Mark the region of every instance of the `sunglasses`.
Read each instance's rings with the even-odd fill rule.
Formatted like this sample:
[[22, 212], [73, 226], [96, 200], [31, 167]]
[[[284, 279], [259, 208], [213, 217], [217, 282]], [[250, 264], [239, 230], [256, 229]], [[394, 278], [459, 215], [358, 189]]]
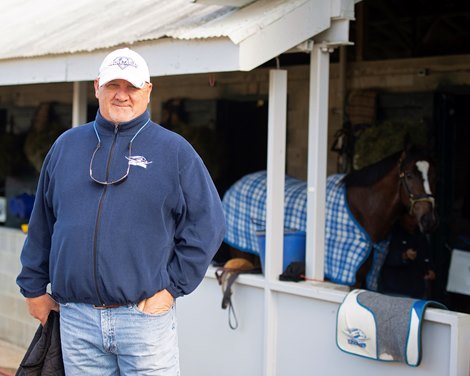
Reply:
[[109, 181], [107, 180], [102, 180], [98, 179], [93, 176], [93, 165], [96, 153], [97, 153], [101, 146], [101, 140], [99, 136], [98, 132], [96, 128], [96, 120], [93, 124], [93, 126], [98, 142], [90, 160], [89, 174], [91, 179], [95, 182], [101, 185], [112, 185], [120, 183], [127, 179], [130, 171], [130, 165], [131, 167], [130, 161], [132, 154], [132, 144], [137, 135], [142, 131], [145, 126], [149, 123], [150, 119], [148, 119], [146, 123], [140, 128], [130, 141], [128, 147], [128, 160], [129, 160], [126, 171], [124, 175], [118, 179]]

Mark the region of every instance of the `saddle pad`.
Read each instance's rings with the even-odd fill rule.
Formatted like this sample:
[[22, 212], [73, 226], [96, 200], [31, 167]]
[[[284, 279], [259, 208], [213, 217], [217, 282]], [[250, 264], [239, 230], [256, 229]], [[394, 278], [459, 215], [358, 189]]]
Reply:
[[395, 297], [364, 290], [357, 289], [350, 291], [339, 308], [337, 316], [336, 339], [337, 346], [344, 352], [376, 360], [402, 362], [414, 367], [420, 364], [422, 355], [421, 340], [421, 330], [423, 318], [426, 307], [431, 306], [446, 309], [446, 307], [438, 302], [412, 299], [403, 297]]

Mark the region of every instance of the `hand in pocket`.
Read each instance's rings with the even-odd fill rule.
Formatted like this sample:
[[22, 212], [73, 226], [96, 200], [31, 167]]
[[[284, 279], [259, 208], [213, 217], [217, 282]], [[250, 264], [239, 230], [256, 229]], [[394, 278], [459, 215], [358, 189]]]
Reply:
[[173, 296], [165, 289], [158, 292], [151, 297], [143, 300], [137, 306], [141, 311], [146, 313], [153, 314], [161, 314], [169, 311], [172, 307], [174, 300]]

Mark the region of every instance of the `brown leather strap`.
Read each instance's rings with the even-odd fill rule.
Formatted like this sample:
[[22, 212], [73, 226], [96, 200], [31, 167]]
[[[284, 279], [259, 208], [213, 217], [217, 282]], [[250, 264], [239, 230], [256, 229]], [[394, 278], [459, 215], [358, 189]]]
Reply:
[[228, 323], [230, 328], [234, 330], [238, 328], [238, 320], [231, 300], [232, 292], [231, 288], [238, 276], [242, 271], [240, 270], [224, 270], [216, 274], [219, 283], [222, 287], [223, 296], [221, 305], [222, 309], [228, 309]]
[[118, 308], [123, 306], [127, 306], [127, 304], [111, 304], [109, 305], [93, 305], [93, 308], [98, 309], [107, 309]]
[[261, 270], [258, 268], [254, 268], [252, 264], [244, 264], [237, 261], [240, 261], [235, 259], [231, 261], [239, 262], [238, 263], [239, 268], [231, 268], [223, 267], [216, 270], [215, 273], [218, 282], [222, 289], [223, 296], [221, 305], [222, 309], [228, 309], [228, 322], [231, 329], [237, 329], [238, 325], [238, 321], [236, 315], [231, 299], [232, 293], [231, 287], [241, 273], [256, 273]]

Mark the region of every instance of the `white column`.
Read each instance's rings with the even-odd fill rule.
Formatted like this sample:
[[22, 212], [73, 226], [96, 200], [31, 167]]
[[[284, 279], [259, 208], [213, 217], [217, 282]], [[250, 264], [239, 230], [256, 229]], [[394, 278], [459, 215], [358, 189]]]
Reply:
[[286, 151], [286, 123], [287, 101], [287, 72], [283, 70], [271, 70], [269, 80], [268, 142], [267, 179], [266, 244], [265, 271], [265, 282], [264, 360], [263, 374], [267, 376], [276, 375], [277, 327], [278, 323], [277, 310], [276, 292], [272, 291], [270, 286], [272, 282], [277, 280], [282, 268], [283, 241], [284, 229], [284, 191]]
[[83, 81], [78, 82], [73, 82], [73, 96], [72, 119], [72, 128], [77, 126], [85, 123], [87, 118], [87, 82]]
[[325, 221], [325, 196], [327, 153], [328, 111], [329, 79], [329, 48], [321, 45], [314, 45], [311, 53], [310, 72], [309, 122], [308, 143], [308, 173], [306, 251], [306, 276], [318, 280], [324, 280], [324, 243]]

